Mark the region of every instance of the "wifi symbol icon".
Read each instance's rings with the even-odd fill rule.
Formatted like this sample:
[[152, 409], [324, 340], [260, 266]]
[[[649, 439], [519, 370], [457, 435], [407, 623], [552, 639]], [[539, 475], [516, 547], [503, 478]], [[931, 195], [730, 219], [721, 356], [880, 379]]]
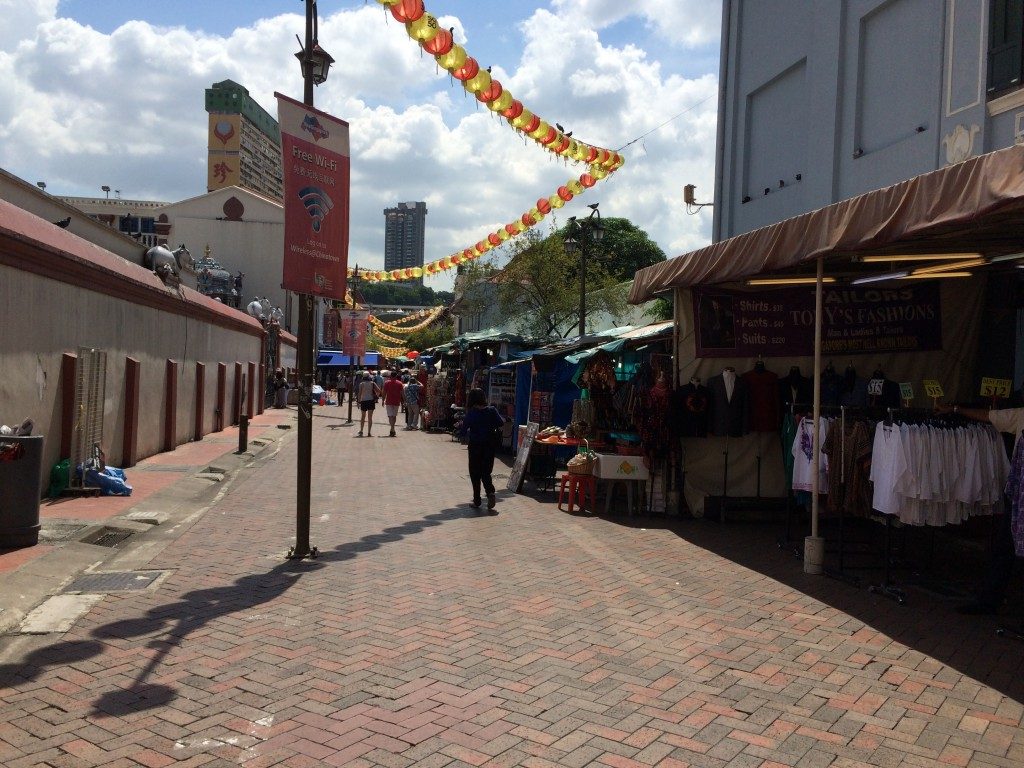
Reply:
[[330, 197], [324, 190], [314, 187], [305, 187], [299, 191], [298, 195], [313, 221], [312, 226], [314, 232], [319, 232], [322, 222], [334, 205]]

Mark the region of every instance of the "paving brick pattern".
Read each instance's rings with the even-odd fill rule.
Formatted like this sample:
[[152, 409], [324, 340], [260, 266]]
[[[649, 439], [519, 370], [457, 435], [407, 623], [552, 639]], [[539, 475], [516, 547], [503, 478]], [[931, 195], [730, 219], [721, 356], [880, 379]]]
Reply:
[[156, 592], [108, 595], [65, 635], [47, 637], [0, 669], [0, 758], [2, 766], [530, 766], [765, 766], [1021, 766], [1024, 762], [1020, 675], [1024, 646], [995, 637], [991, 621], [961, 619], [943, 604], [900, 605], [819, 577], [806, 577], [774, 547], [765, 530], [701, 523], [646, 528], [558, 512], [552, 502], [502, 494], [498, 516], [480, 516], [469, 506], [464, 449], [440, 436], [400, 431], [398, 438], [352, 439], [353, 430], [318, 408], [314, 448], [313, 541], [323, 553], [317, 561], [282, 562], [294, 530], [294, 440], [244, 474], [218, 503], [148, 566], [174, 571]]

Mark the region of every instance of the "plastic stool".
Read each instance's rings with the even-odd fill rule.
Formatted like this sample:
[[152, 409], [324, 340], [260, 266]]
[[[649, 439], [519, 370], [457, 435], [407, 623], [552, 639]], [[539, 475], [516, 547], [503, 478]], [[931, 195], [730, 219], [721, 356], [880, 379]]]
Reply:
[[[568, 486], [568, 509], [563, 511], [574, 512], [574, 505], [578, 502], [580, 510], [594, 512], [596, 507], [596, 477], [592, 475], [583, 475], [567, 473], [561, 476], [560, 481], [559, 499], [556, 507], [562, 511], [565, 492]], [[589, 495], [589, 508], [586, 504]]]

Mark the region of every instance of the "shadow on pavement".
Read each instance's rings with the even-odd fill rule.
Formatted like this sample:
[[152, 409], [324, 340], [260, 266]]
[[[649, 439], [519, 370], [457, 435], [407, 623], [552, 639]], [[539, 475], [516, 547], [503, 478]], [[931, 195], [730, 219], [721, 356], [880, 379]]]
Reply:
[[265, 573], [243, 576], [230, 585], [188, 592], [176, 602], [155, 606], [143, 617], [112, 622], [95, 628], [92, 632], [93, 640], [62, 642], [33, 651], [21, 663], [0, 665], [0, 686], [15, 685], [34, 680], [48, 667], [67, 665], [82, 661], [102, 653], [106, 647], [101, 641], [151, 636], [144, 647], [153, 652], [128, 687], [103, 694], [94, 704], [93, 715], [104, 713], [119, 716], [164, 705], [176, 697], [174, 689], [165, 685], [147, 683], [148, 678], [172, 650], [182, 644], [189, 635], [219, 617], [252, 608], [276, 598], [288, 590], [303, 574], [324, 567], [314, 561], [286, 561]]

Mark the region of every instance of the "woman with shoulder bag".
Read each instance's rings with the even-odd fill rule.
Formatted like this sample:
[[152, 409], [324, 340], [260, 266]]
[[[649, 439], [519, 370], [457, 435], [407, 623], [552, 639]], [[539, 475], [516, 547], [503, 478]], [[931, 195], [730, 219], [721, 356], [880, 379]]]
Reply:
[[357, 388], [357, 394], [360, 411], [360, 429], [356, 437], [363, 437], [363, 429], [365, 424], [367, 437], [372, 437], [372, 427], [373, 413], [377, 400], [380, 396], [380, 391], [369, 372], [364, 372], [362, 379]]
[[468, 392], [466, 412], [462, 422], [461, 435], [467, 442], [469, 472], [473, 491], [473, 506], [479, 508], [482, 502], [480, 491], [482, 484], [487, 496], [489, 514], [497, 514], [495, 488], [491, 477], [492, 473], [497, 442], [504, 420], [493, 406], [488, 406], [484, 390], [475, 387]]

